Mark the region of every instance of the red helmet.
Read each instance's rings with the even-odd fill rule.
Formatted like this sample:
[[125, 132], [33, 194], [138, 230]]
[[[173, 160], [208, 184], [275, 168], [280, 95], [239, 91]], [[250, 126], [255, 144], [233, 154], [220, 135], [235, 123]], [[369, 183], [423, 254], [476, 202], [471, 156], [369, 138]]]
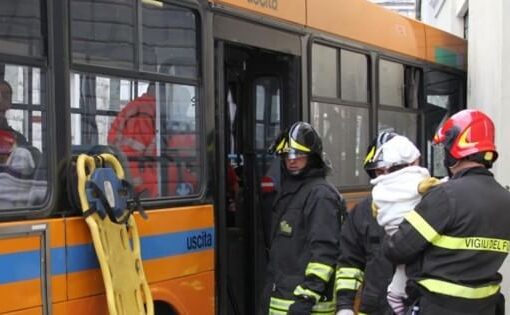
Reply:
[[7, 155], [11, 153], [14, 148], [16, 144], [16, 140], [12, 132], [5, 130], [0, 130], [0, 155]]
[[494, 125], [490, 117], [478, 110], [468, 109], [459, 112], [455, 114], [447, 120], [437, 132], [433, 139], [436, 144], [442, 143], [451, 156], [458, 160], [477, 153], [488, 152], [483, 159], [494, 162], [497, 157], [497, 153], [495, 145], [495, 132]]

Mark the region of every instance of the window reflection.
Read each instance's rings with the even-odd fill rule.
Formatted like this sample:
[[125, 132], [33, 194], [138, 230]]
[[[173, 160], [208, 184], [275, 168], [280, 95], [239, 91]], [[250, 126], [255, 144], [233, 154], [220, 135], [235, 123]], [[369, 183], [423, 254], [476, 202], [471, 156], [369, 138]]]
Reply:
[[200, 163], [198, 131], [198, 105], [195, 86], [156, 82], [138, 81], [115, 77], [98, 76], [75, 73], [72, 77], [71, 85], [74, 89], [71, 94], [80, 96], [73, 97], [72, 110], [72, 140], [75, 150], [87, 151], [96, 145], [109, 145], [125, 162], [129, 176], [138, 192], [144, 192], [142, 197], [149, 198], [192, 195], [198, 193], [200, 178]]
[[331, 179], [336, 186], [356, 186], [368, 184], [368, 177], [363, 170], [363, 161], [368, 143], [369, 117], [369, 113], [367, 108], [345, 106], [312, 102], [311, 111], [312, 119], [312, 123], [322, 137], [324, 150], [331, 159], [334, 169]]
[[431, 141], [437, 129], [448, 116], [465, 107], [465, 101], [462, 95], [464, 90], [462, 78], [458, 76], [440, 71], [429, 71], [424, 74], [426, 88], [425, 89], [426, 97], [425, 112], [425, 134], [430, 154], [429, 163], [428, 167], [430, 168], [434, 176], [446, 176], [447, 172], [442, 163], [444, 155], [443, 150], [434, 146]]
[[363, 103], [367, 103], [368, 99], [368, 70], [367, 59], [365, 55], [345, 50], [341, 50], [341, 99], [348, 101], [353, 101]]
[[338, 95], [338, 56], [337, 49], [322, 45], [314, 44], [312, 48], [312, 94], [315, 96], [336, 98]]
[[401, 64], [384, 60], [379, 60], [379, 84], [380, 104], [401, 107], [405, 107], [404, 100], [404, 66]]
[[[71, 0], [71, 41], [73, 62], [78, 63], [145, 71], [192, 79], [197, 78], [198, 74], [197, 39], [197, 23], [195, 15], [191, 10], [162, 2], [157, 4], [142, 2], [140, 7], [137, 0], [112, 1], [108, 2], [93, 0]], [[142, 33], [138, 35], [138, 27]]]
[[11, 210], [18, 207], [39, 206], [45, 202], [47, 191], [47, 173], [45, 143], [45, 92], [41, 87], [46, 86], [42, 81], [44, 76], [38, 68], [9, 64], [0, 64], [1, 73], [0, 82], [0, 188], [0, 209]]
[[417, 139], [417, 114], [415, 113], [400, 112], [383, 110], [379, 110], [378, 132], [388, 131], [392, 131], [405, 136], [415, 143], [416, 143]]
[[44, 47], [44, 35], [45, 31], [42, 27], [41, 4], [39, 0], [29, 0], [5, 1], [0, 1], [0, 52], [7, 54], [35, 57], [40, 57], [45, 54]]

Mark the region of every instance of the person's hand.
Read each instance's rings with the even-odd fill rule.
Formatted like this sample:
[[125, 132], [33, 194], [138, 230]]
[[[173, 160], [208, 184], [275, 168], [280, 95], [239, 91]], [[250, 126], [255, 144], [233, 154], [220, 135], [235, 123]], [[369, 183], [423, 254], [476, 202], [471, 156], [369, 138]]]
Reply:
[[430, 189], [444, 182], [444, 181], [437, 179], [439, 178], [432, 177], [428, 177], [421, 181], [418, 185], [418, 192], [422, 195], [426, 194]]
[[354, 315], [354, 311], [350, 309], [343, 309], [339, 310], [336, 314], [337, 315]]
[[313, 307], [314, 303], [312, 299], [299, 299], [291, 305], [289, 309], [288, 315], [310, 315]]

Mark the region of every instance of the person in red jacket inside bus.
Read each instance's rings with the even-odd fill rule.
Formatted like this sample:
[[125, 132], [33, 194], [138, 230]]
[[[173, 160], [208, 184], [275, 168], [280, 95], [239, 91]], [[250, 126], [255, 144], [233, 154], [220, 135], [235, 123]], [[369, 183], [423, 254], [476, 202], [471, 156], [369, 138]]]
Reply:
[[[197, 178], [186, 166], [183, 147], [193, 148], [195, 142], [193, 134], [173, 134], [162, 137], [166, 152], [173, 152], [164, 156], [166, 164], [162, 164], [163, 159], [158, 157], [157, 150], [156, 135], [157, 131], [156, 124], [156, 84], [150, 83], [145, 93], [128, 103], [117, 116], [110, 127], [107, 140], [109, 144], [117, 147], [128, 158], [130, 178], [137, 192], [143, 193], [142, 197], [151, 198], [149, 197], [188, 195], [196, 191]], [[166, 178], [162, 179], [162, 174], [166, 170]], [[162, 184], [158, 185], [158, 177]]]

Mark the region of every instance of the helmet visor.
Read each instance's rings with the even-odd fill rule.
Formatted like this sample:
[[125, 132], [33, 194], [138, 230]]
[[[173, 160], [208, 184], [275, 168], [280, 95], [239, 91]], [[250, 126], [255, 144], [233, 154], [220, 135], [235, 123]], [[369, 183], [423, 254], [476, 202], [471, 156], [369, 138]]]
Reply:
[[282, 159], [291, 160], [301, 159], [308, 156], [308, 154], [293, 149], [289, 149], [288, 151], [282, 154], [281, 155]]

